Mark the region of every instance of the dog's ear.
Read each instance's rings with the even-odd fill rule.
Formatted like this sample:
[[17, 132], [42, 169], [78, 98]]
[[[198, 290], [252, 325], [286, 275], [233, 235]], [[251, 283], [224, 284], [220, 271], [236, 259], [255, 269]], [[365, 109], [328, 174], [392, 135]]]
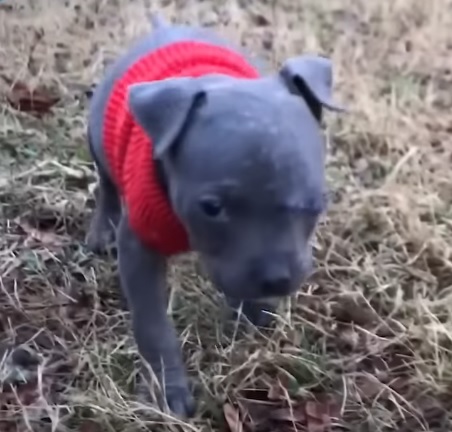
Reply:
[[128, 87], [128, 103], [131, 114], [153, 141], [153, 155], [155, 159], [161, 159], [182, 134], [186, 128], [195, 109], [206, 100], [206, 92], [201, 89], [197, 81], [192, 78], [173, 78], [164, 80], [134, 84]]
[[315, 118], [320, 122], [322, 118], [322, 111], [324, 107], [336, 111], [344, 111], [346, 110], [332, 100], [332, 62], [327, 58], [314, 55], [304, 55], [291, 58], [285, 61], [280, 70], [279, 74], [291, 93], [302, 96], [305, 100]]

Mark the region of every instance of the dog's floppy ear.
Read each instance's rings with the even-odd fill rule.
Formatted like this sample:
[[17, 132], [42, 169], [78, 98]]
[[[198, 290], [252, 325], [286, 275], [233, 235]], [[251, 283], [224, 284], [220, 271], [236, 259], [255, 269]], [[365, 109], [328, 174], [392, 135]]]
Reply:
[[130, 85], [128, 89], [128, 103], [131, 114], [153, 141], [153, 155], [155, 159], [160, 159], [171, 147], [183, 132], [189, 121], [191, 115], [196, 107], [205, 100], [206, 94], [194, 78], [173, 78], [152, 82], [147, 82]]
[[304, 55], [291, 58], [285, 61], [280, 70], [279, 74], [291, 93], [302, 96], [305, 100], [315, 118], [320, 122], [322, 117], [322, 111], [323, 107], [336, 111], [345, 111], [345, 109], [335, 103], [332, 99], [332, 62], [327, 58], [315, 55]]

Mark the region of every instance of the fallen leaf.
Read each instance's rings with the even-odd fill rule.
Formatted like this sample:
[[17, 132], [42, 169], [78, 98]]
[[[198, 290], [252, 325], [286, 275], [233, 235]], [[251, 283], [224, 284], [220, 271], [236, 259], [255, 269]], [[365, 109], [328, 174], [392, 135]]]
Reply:
[[[240, 398], [237, 399], [237, 408], [240, 412], [240, 416], [244, 429], [253, 431], [261, 429], [261, 426], [266, 424], [269, 420], [272, 412], [280, 407], [279, 403], [271, 401], [251, 398]], [[259, 397], [263, 392], [266, 396], [266, 391], [260, 392], [255, 396]]]
[[311, 418], [312, 419], [308, 419], [307, 424], [307, 431], [310, 432], [328, 432], [330, 429], [331, 424], [327, 424], [324, 422], [320, 420]]
[[331, 304], [331, 311], [334, 318], [338, 321], [346, 323], [353, 323], [365, 327], [372, 325], [376, 322], [380, 322], [380, 318], [376, 312], [364, 298], [353, 295], [342, 295], [334, 300], [337, 300]]
[[2, 421], [4, 420], [0, 421], [0, 430], [3, 432], [19, 432], [18, 426], [16, 421]]
[[382, 393], [386, 393], [385, 388], [381, 382], [375, 377], [371, 375], [363, 375], [356, 378], [355, 383], [357, 389], [361, 397], [362, 397], [368, 400], [372, 400], [378, 396], [383, 396]]
[[306, 422], [306, 414], [302, 406], [299, 405], [297, 406], [280, 408], [272, 410], [269, 415], [271, 419], [275, 420], [293, 422]]
[[328, 414], [328, 410], [321, 404], [316, 401], [306, 401], [305, 408], [306, 414], [310, 417], [318, 420], [322, 420], [326, 414], [327, 416]]
[[27, 347], [22, 346], [18, 346], [12, 351], [11, 355], [11, 359], [14, 364], [24, 368], [34, 368], [40, 363], [39, 358], [36, 352]]
[[15, 405], [19, 401], [21, 405], [28, 406], [33, 405], [39, 398], [39, 392], [36, 380], [28, 382], [15, 386], [9, 385], [5, 387], [0, 395], [0, 409], [5, 409], [9, 405]]
[[81, 424], [79, 428], [79, 432], [101, 432], [102, 430], [101, 426], [93, 420], [89, 419], [85, 419]]
[[395, 378], [390, 381], [389, 386], [392, 390], [399, 394], [407, 394], [411, 386], [411, 383], [409, 379], [405, 376], [401, 376]]
[[60, 100], [59, 96], [51, 94], [49, 91], [43, 88], [38, 88], [31, 90], [25, 83], [18, 81], [13, 83], [7, 96], [8, 101], [12, 107], [20, 111], [33, 113], [42, 115], [50, 112], [50, 109]]
[[267, 396], [269, 400], [287, 400], [289, 395], [289, 389], [295, 385], [297, 385], [297, 383], [293, 376], [285, 371], [279, 371], [278, 375], [274, 384], [270, 386]]
[[18, 388], [17, 394], [22, 404], [30, 406], [36, 403], [40, 397], [40, 395], [37, 382], [31, 382], [24, 385], [20, 385]]
[[268, 399], [271, 400], [285, 400], [287, 397], [287, 390], [283, 387], [279, 381], [278, 382], [274, 384], [269, 388], [268, 393]]
[[22, 347], [8, 347], [4, 348], [3, 345], [0, 349], [0, 383], [5, 386], [24, 386], [35, 376], [36, 368], [39, 363], [39, 360], [36, 354]]
[[255, 13], [251, 15], [251, 18], [254, 24], [259, 27], [266, 26], [270, 25], [271, 23], [270, 19], [263, 14], [259, 13]]
[[317, 396], [317, 400], [313, 401], [308, 401], [306, 408], [307, 413], [313, 417], [315, 416], [315, 411], [317, 414], [317, 418], [321, 419], [325, 413], [331, 417], [338, 418], [340, 415], [340, 404], [337, 399], [330, 395]]
[[231, 432], [243, 432], [243, 425], [240, 419], [239, 413], [238, 410], [228, 403], [226, 403], [223, 408], [224, 415]]
[[20, 227], [30, 238], [50, 247], [52, 246], [56, 247], [61, 246], [67, 242], [67, 239], [51, 231], [46, 231], [40, 230], [31, 226], [28, 222], [24, 221], [17, 220], [17, 222]]
[[332, 425], [332, 418], [339, 418], [340, 412], [339, 403], [331, 397], [327, 396], [314, 401], [307, 401], [305, 405], [305, 411], [307, 418], [307, 428], [309, 432], [326, 432], [330, 430]]
[[343, 330], [339, 329], [337, 337], [336, 342], [343, 346], [344, 348], [352, 350], [356, 350], [358, 348], [362, 338], [361, 338], [359, 333], [352, 327]]
[[267, 401], [254, 400], [250, 399], [238, 398], [237, 401], [238, 405], [238, 409], [239, 409], [241, 413], [247, 413], [253, 417], [260, 417], [264, 414], [268, 413], [270, 409], [274, 409], [277, 405], [271, 402]]

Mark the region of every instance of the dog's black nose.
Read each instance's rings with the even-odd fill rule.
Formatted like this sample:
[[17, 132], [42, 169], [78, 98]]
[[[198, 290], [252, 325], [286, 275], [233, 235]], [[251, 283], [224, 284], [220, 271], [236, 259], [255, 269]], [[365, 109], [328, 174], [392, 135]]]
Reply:
[[283, 296], [289, 294], [291, 289], [291, 282], [290, 277], [282, 275], [278, 276], [264, 278], [261, 282], [261, 290], [263, 295], [268, 296]]

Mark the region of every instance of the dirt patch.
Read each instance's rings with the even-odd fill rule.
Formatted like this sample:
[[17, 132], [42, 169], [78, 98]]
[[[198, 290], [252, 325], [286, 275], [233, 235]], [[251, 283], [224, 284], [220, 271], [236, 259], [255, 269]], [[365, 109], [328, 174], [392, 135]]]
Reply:
[[[452, 4], [450, 0], [373, 2], [363, 0], [224, 2], [179, 0], [145, 1], [27, 1], [0, 2], [0, 91], [2, 114], [0, 121], [0, 319], [0, 429], [6, 431], [50, 431], [157, 430], [212, 431], [328, 430], [375, 431], [451, 431], [452, 260], [451, 163], [452, 100], [451, 96]], [[136, 37], [150, 29], [146, 13], [158, 7], [166, 18], [210, 26], [276, 65], [284, 58], [304, 52], [318, 52], [333, 57], [337, 99], [351, 110], [346, 116], [328, 115], [326, 129], [329, 139], [328, 173], [332, 202], [316, 238], [316, 272], [294, 300], [281, 308], [275, 330], [227, 332], [222, 315], [223, 300], [199, 274], [195, 256], [177, 260], [172, 269], [170, 310], [183, 341], [185, 358], [199, 404], [196, 418], [184, 425], [140, 404], [132, 394], [137, 354], [130, 332], [128, 314], [122, 310], [115, 262], [88, 254], [83, 241], [92, 205], [91, 187], [95, 179], [85, 144], [86, 109], [90, 92], [107, 64]], [[38, 115], [28, 108], [32, 92], [40, 94]]]

